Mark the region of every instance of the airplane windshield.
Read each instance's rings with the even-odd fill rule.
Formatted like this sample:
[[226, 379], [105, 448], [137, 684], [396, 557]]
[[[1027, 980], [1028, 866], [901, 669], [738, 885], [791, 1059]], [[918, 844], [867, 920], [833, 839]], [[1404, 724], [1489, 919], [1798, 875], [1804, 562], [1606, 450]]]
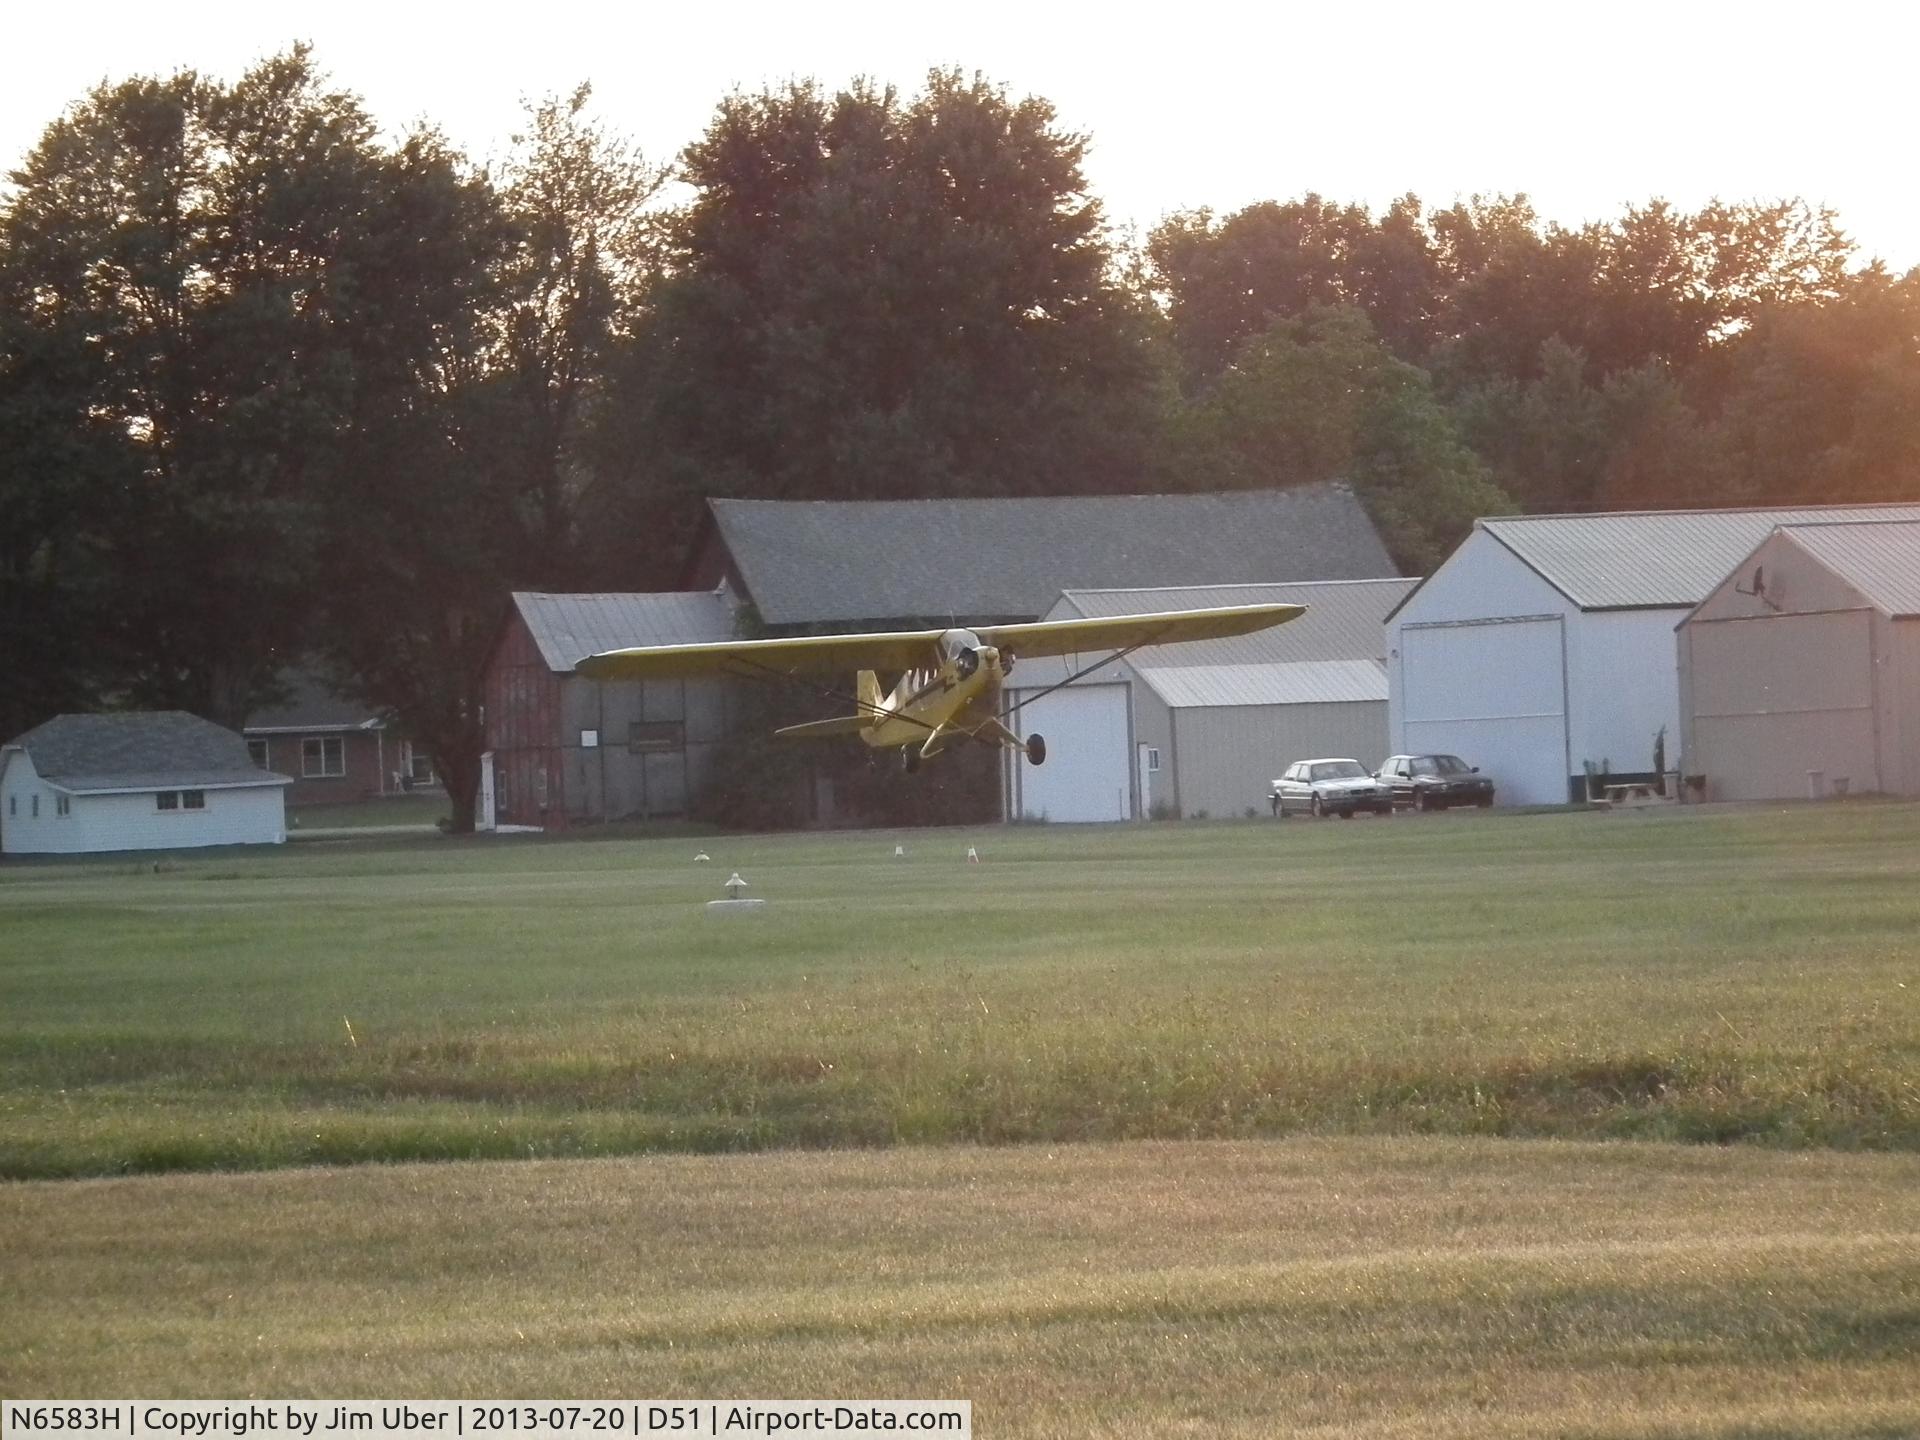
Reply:
[[950, 658], [956, 658], [964, 653], [981, 649], [981, 643], [976, 635], [968, 629], [953, 629], [944, 633], [940, 639], [941, 653]]

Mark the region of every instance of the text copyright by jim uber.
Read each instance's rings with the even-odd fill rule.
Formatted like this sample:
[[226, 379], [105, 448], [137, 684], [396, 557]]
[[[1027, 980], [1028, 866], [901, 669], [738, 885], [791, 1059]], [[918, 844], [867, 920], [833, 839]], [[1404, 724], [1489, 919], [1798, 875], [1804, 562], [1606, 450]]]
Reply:
[[971, 1401], [720, 1400], [524, 1401], [217, 1401], [195, 1402], [9, 1400], [0, 1405], [0, 1440], [25, 1440], [29, 1436], [94, 1435], [123, 1440], [230, 1440], [268, 1436], [299, 1440], [338, 1440], [345, 1435], [377, 1440], [483, 1436], [832, 1436], [892, 1433], [971, 1438]]

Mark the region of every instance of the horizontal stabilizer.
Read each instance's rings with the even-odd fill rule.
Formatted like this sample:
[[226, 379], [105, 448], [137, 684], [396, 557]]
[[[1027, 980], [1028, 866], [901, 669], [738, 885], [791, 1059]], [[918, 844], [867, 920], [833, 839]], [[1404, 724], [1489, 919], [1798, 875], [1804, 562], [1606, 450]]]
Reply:
[[789, 726], [778, 729], [773, 733], [779, 738], [799, 740], [808, 740], [855, 734], [871, 722], [868, 717], [858, 716], [833, 718]]

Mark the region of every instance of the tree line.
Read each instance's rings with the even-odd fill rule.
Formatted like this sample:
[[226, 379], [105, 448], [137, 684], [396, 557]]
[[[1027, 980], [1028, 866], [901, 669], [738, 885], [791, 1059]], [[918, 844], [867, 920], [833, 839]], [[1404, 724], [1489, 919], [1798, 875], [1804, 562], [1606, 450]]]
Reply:
[[1677, 209], [1659, 200], [1577, 228], [1542, 220], [1521, 195], [1467, 198], [1434, 210], [1410, 194], [1380, 212], [1314, 197], [1170, 216], [1139, 242], [1115, 235], [1082, 173], [1087, 138], [1063, 127], [1049, 103], [946, 69], [918, 89], [808, 81], [722, 98], [702, 135], [667, 166], [596, 123], [587, 89], [533, 104], [506, 160], [479, 167], [428, 125], [393, 140], [297, 46], [228, 83], [191, 73], [101, 85], [53, 121], [0, 198], [0, 730], [9, 736], [61, 709], [182, 707], [232, 725], [269, 700], [289, 665], [319, 666], [430, 749], [467, 826], [482, 748], [478, 678], [512, 589], [670, 589], [707, 496], [861, 498], [1210, 490], [1348, 480], [1409, 572], [1430, 570], [1480, 513], [1861, 500], [1920, 495], [1920, 277], [1862, 261], [1833, 213], [1792, 200]]

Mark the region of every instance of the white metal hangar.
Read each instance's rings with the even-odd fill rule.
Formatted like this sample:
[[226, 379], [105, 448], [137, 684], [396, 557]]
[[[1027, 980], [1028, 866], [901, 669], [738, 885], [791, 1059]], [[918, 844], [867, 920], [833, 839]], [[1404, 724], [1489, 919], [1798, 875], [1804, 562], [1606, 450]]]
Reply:
[[1920, 519], [1920, 504], [1529, 516], [1481, 519], [1461, 546], [1390, 615], [1386, 633], [1391, 747], [1395, 752], [1456, 752], [1493, 776], [1500, 804], [1562, 803], [1580, 796], [1589, 765], [1618, 779], [1651, 778], [1656, 769], [1685, 769], [1674, 627], [1777, 526], [1804, 523]]
[[1382, 620], [1416, 583], [1410, 577], [1297, 583], [1065, 591], [1047, 619], [1114, 616], [1238, 604], [1293, 603], [1308, 607], [1299, 619], [1253, 635], [1142, 650], [1059, 689], [1049, 689], [1100, 656], [1017, 663], [1009, 682], [1016, 731], [1046, 735], [1049, 758], [1044, 766], [1008, 765], [1005, 779], [1007, 816], [1065, 821], [1102, 821], [1165, 815], [1227, 817], [1265, 809], [1268, 781], [1293, 759], [1325, 754], [1350, 755], [1374, 766], [1388, 753]]
[[1766, 799], [1866, 792], [1920, 796], [1920, 521], [1785, 526], [1777, 530], [1741, 561], [1677, 629], [1686, 763], [1709, 799]]

